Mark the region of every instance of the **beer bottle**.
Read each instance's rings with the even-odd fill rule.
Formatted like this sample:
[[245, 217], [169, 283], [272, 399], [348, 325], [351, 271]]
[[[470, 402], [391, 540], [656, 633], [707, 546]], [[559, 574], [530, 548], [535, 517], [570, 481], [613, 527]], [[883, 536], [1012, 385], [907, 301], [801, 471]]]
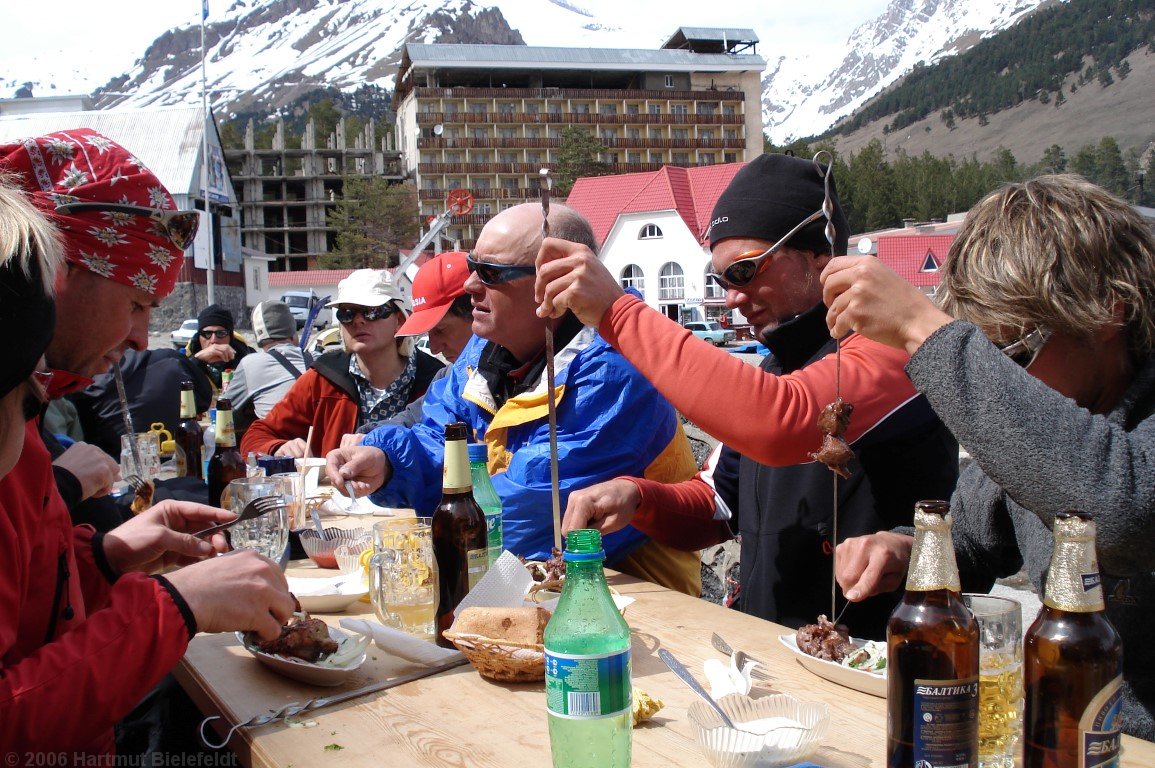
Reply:
[[173, 431], [175, 449], [174, 454], [178, 477], [190, 476], [203, 479], [203, 470], [201, 458], [202, 438], [202, 430], [198, 422], [192, 381], [181, 381], [181, 399], [180, 420]]
[[1106, 616], [1095, 546], [1095, 525], [1090, 515], [1080, 512], [1058, 512], [1053, 526], [1054, 546], [1045, 585], [1042, 609], [1024, 637], [1024, 768], [1097, 767], [1118, 766], [1120, 753], [1122, 654], [1121, 638]]
[[977, 622], [962, 600], [960, 582], [950, 532], [949, 504], [944, 501], [921, 501], [915, 504], [914, 523], [916, 528], [905, 594], [888, 621], [887, 768], [911, 768], [929, 765], [977, 768], [978, 758], [979, 639]]
[[446, 425], [443, 473], [443, 496], [434, 512], [431, 525], [434, 551], [440, 574], [440, 597], [437, 610], [437, 643], [446, 647], [453, 647], [443, 634], [452, 624], [456, 607], [488, 569], [488, 549], [485, 516], [473, 495], [467, 451], [467, 426], [460, 422]]
[[215, 431], [215, 449], [208, 463], [207, 478], [210, 505], [229, 509], [229, 500], [226, 496], [225, 491], [232, 480], [246, 477], [246, 464], [237, 446], [231, 404], [226, 397], [218, 397]]
[[569, 532], [565, 554], [566, 576], [560, 600], [544, 634], [547, 707], [553, 768], [628, 768], [631, 763], [632, 740], [631, 701], [631, 643], [629, 627], [615, 605], [606, 582], [602, 566], [605, 556], [598, 530], [584, 529]]
[[482, 509], [486, 520], [488, 548], [488, 566], [492, 567], [503, 551], [502, 526], [502, 503], [493, 486], [488, 470], [488, 446], [484, 443], [469, 443], [468, 450], [471, 474], [475, 498]]

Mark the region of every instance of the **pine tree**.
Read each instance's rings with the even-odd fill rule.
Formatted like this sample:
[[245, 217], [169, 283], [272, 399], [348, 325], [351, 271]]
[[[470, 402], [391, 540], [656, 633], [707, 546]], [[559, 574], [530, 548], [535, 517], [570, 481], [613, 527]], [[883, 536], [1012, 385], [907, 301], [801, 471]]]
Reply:
[[610, 172], [609, 166], [598, 159], [600, 154], [607, 149], [592, 135], [585, 129], [575, 126], [569, 126], [562, 131], [557, 155], [557, 162], [553, 171], [554, 189], [558, 195], [564, 197], [568, 194], [577, 178], [604, 175]]
[[385, 178], [345, 178], [343, 185], [343, 195], [330, 215], [330, 222], [337, 232], [335, 250], [318, 258], [318, 265], [323, 268], [371, 268], [380, 269], [398, 265], [399, 247], [413, 243], [419, 232], [417, 192], [412, 184], [390, 184]]

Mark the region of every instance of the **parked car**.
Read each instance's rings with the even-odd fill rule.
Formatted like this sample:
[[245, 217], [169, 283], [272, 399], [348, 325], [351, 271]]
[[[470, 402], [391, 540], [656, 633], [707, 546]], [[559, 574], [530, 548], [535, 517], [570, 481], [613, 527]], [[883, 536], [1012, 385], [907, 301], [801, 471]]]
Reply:
[[[309, 291], [285, 291], [279, 299], [288, 306], [296, 322], [298, 330], [302, 330], [308, 316], [311, 302], [317, 302], [322, 300], [310, 289]], [[332, 309], [322, 306], [319, 311], [314, 323], [314, 327], [321, 328], [328, 326], [332, 321]]]
[[174, 348], [180, 350], [184, 349], [197, 333], [198, 325], [198, 319], [192, 318], [184, 321], [178, 329], [174, 330], [171, 334], [171, 342]]
[[716, 346], [725, 346], [736, 339], [736, 332], [730, 329], [725, 329], [716, 321], [709, 321], [701, 322], [695, 321], [685, 323], [684, 326], [696, 336], [708, 341]]

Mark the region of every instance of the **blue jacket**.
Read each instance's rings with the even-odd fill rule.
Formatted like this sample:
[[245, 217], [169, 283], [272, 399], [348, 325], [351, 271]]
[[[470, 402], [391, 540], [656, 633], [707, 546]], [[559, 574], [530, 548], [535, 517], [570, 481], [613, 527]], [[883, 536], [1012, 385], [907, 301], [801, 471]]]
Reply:
[[[489, 447], [489, 468], [495, 489], [503, 502], [503, 544], [512, 553], [531, 559], [545, 559], [553, 543], [547, 387], [544, 371], [537, 385], [496, 408], [488, 384], [476, 370], [486, 340], [473, 337], [448, 375], [434, 382], [426, 394], [421, 422], [410, 428], [385, 424], [367, 435], [363, 443], [385, 451], [393, 469], [392, 479], [371, 497], [380, 505], [413, 507], [421, 515], [429, 515], [440, 501], [445, 423], [466, 422]], [[697, 466], [674, 409], [629, 362], [599, 337], [593, 327], [584, 327], [555, 357], [560, 494], [563, 513], [570, 492], [625, 474], [673, 483], [693, 476]], [[610, 566], [646, 541], [646, 536], [631, 526], [604, 537], [607, 562]]]

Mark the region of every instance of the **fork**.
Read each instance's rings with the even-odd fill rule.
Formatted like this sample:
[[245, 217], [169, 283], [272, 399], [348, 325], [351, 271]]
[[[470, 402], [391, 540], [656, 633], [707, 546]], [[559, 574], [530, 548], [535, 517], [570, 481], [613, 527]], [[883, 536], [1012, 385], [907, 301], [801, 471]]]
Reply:
[[192, 534], [193, 536], [200, 537], [208, 536], [227, 529], [240, 522], [253, 519], [274, 511], [278, 511], [287, 508], [282, 498], [277, 496], [265, 496], [253, 500], [247, 503], [238, 517], [231, 521], [215, 525]]
[[[759, 660], [742, 652], [743, 659], [737, 659], [740, 669], [744, 660], [755, 662], [756, 666], [751, 671], [751, 676], [765, 680], [773, 679], [765, 668], [765, 664]], [[718, 633], [712, 633], [712, 644], [715, 649], [725, 654], [729, 657], [733, 658], [736, 652]]]
[[138, 492], [146, 486], [146, 481], [139, 475], [135, 473], [122, 477], [122, 480], [132, 488], [134, 492]]

